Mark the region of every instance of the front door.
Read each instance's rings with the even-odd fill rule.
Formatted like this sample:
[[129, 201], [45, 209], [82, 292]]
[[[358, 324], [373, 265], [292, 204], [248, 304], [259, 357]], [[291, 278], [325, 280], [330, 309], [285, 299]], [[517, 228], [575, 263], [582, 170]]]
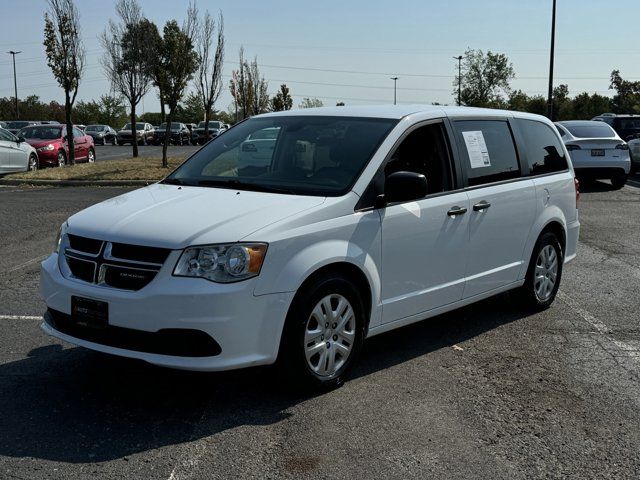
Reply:
[[446, 132], [441, 121], [417, 127], [407, 135], [392, 155], [385, 167], [385, 175], [398, 171], [412, 171], [426, 175], [428, 186], [428, 196], [417, 201], [388, 206], [380, 210], [382, 227], [382, 280], [381, 291], [383, 307], [383, 323], [387, 323], [458, 301], [462, 299], [467, 250], [469, 203], [467, 195], [464, 191], [453, 192], [454, 180], [451, 165], [451, 156]]

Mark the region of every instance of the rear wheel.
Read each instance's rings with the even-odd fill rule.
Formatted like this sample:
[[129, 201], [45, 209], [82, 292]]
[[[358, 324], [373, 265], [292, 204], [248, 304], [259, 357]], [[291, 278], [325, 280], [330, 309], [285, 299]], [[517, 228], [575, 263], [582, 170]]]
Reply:
[[522, 299], [528, 307], [538, 310], [546, 309], [553, 303], [560, 285], [564, 258], [562, 248], [556, 235], [550, 232], [545, 232], [539, 238], [534, 248], [527, 272], [525, 282], [519, 292]]
[[627, 181], [627, 175], [619, 175], [612, 178], [611, 177], [611, 182], [612, 186], [616, 189], [620, 189], [623, 188]]
[[31, 154], [29, 158], [28, 167], [28, 171], [34, 171], [38, 169], [38, 158], [35, 154]]
[[342, 384], [346, 375], [358, 357], [364, 337], [365, 309], [357, 288], [349, 279], [333, 274], [327, 274], [316, 279], [302, 288], [296, 296], [288, 313], [282, 338], [279, 358], [279, 362], [295, 385], [301, 385], [308, 388], [321, 389], [334, 388]]

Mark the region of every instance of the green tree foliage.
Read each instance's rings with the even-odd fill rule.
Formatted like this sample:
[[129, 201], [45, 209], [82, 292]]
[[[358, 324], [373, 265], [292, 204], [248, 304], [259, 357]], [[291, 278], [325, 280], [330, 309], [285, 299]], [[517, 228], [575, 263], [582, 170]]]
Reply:
[[612, 111], [611, 100], [607, 97], [594, 93], [590, 96], [587, 92], [583, 92], [575, 97], [572, 101], [573, 106], [572, 113], [574, 119], [590, 119], [603, 113]]
[[542, 95], [529, 96], [521, 90], [517, 90], [512, 92], [511, 91], [507, 105], [507, 109], [518, 111], [533, 113], [541, 115], [546, 115], [547, 109], [547, 101]]
[[324, 105], [322, 101], [321, 100], [317, 98], [313, 98], [305, 97], [302, 101], [298, 106], [298, 108], [312, 108], [321, 107]]
[[239, 69], [234, 71], [229, 85], [230, 91], [234, 100], [234, 104], [237, 114], [237, 120], [241, 120], [250, 116], [267, 112], [270, 107], [270, 103], [267, 91], [268, 87], [268, 83], [260, 73], [256, 56], [252, 62], [247, 61], [244, 57], [244, 48], [241, 47], [239, 53]]
[[289, 92], [289, 89], [286, 84], [282, 84], [279, 91], [276, 94], [271, 100], [271, 111], [281, 111], [290, 110], [293, 105], [293, 100]]
[[636, 113], [640, 113], [640, 81], [629, 81], [622, 78], [618, 69], [611, 72], [611, 82], [609, 88], [616, 91], [616, 95], [613, 97], [612, 102], [613, 112], [623, 114]]
[[[140, 6], [136, 0], [118, 0], [116, 7], [119, 23], [110, 20], [107, 29], [101, 34], [100, 39], [104, 52], [102, 62], [106, 75], [115, 91], [128, 101], [130, 109], [130, 120], [135, 131], [136, 115], [136, 107], [148, 90], [151, 82], [149, 71], [149, 62], [156, 59], [149, 56], [152, 52], [149, 46], [149, 39], [157, 28], [153, 23], [145, 19]], [[132, 157], [138, 157], [138, 147], [137, 142], [132, 142]]]
[[196, 12], [190, 7], [184, 24], [181, 28], [175, 20], [168, 21], [163, 30], [162, 47], [159, 56], [156, 60], [161, 66], [165, 73], [161, 81], [161, 86], [165, 100], [169, 108], [169, 113], [167, 119], [167, 131], [163, 147], [163, 156], [162, 163], [163, 167], [168, 168], [167, 149], [170, 137], [169, 133], [170, 123], [175, 119], [176, 109], [183, 96], [189, 82], [198, 68], [199, 60], [195, 48], [194, 42], [196, 23]]
[[[499, 108], [506, 106], [506, 98], [511, 91], [509, 82], [515, 77], [513, 66], [506, 55], [489, 51], [485, 54], [482, 50], [467, 49], [462, 65], [462, 78], [461, 101], [463, 105], [480, 107]], [[454, 89], [453, 94], [457, 99], [459, 78], [456, 74], [454, 82]]]
[[[205, 111], [201, 101], [201, 98], [198, 93], [190, 92], [186, 97], [182, 103], [176, 108], [176, 119], [183, 122], [190, 123], [197, 123], [201, 121], [205, 118]], [[213, 118], [211, 115], [216, 112], [210, 112], [209, 118]]]
[[102, 95], [100, 98], [98, 103], [99, 107], [99, 115], [97, 123], [109, 125], [117, 129], [124, 125], [127, 121], [126, 107], [125, 106], [122, 98], [108, 95]]
[[74, 115], [75, 123], [85, 125], [99, 123], [100, 113], [100, 105], [95, 101], [87, 101], [87, 102], [80, 100], [76, 105], [74, 111]]
[[[47, 59], [47, 63], [60, 87], [64, 90], [65, 98], [65, 119], [68, 145], [73, 145], [72, 110], [78, 91], [84, 68], [85, 58], [85, 52], [80, 34], [79, 13], [73, 0], [48, 0], [49, 12], [45, 13], [44, 43]], [[69, 148], [68, 164], [75, 165], [75, 157], [74, 148]]]

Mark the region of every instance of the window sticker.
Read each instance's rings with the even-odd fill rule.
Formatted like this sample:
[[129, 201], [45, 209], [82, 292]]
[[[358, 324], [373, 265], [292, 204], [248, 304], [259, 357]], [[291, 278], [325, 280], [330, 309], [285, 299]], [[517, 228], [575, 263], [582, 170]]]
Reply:
[[464, 131], [462, 134], [464, 138], [470, 162], [471, 168], [478, 168], [491, 166], [490, 158], [482, 131]]

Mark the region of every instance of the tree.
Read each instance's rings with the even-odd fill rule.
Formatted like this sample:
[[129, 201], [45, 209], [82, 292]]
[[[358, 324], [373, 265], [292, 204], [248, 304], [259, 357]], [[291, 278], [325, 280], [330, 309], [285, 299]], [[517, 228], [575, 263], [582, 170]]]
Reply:
[[230, 90], [234, 101], [236, 112], [236, 122], [250, 116], [251, 112], [251, 108], [254, 101], [253, 94], [253, 86], [251, 85], [248, 70], [248, 65], [244, 58], [244, 49], [242, 46], [239, 51], [239, 69], [232, 72], [232, 78], [230, 81]]
[[[148, 90], [151, 81], [149, 63], [157, 59], [149, 59], [148, 39], [153, 37], [153, 31], [157, 31], [157, 26], [143, 17], [141, 8], [136, 0], [119, 0], [116, 4], [116, 11], [121, 23], [116, 23], [110, 20], [108, 27], [100, 36], [100, 40], [105, 51], [102, 62], [106, 74], [114, 89], [128, 101], [130, 108], [130, 122], [132, 126], [132, 133], [134, 140], [136, 133], [136, 107]], [[138, 146], [136, 141], [132, 141], [133, 157], [138, 157]]]
[[610, 89], [614, 89], [616, 93], [612, 100], [612, 106], [615, 113], [640, 113], [640, 81], [628, 81], [621, 78], [619, 69], [611, 72], [611, 78]]
[[552, 93], [553, 111], [552, 120], [555, 121], [565, 120], [573, 118], [573, 105], [572, 101], [569, 97], [569, 89], [567, 84], [561, 84], [554, 88]]
[[279, 91], [276, 94], [271, 100], [271, 111], [281, 111], [290, 110], [293, 105], [293, 100], [289, 92], [289, 89], [286, 84], [282, 84]]
[[69, 156], [67, 160], [70, 165], [75, 164], [75, 157], [73, 137], [72, 108], [76, 98], [85, 63], [85, 51], [80, 34], [79, 13], [72, 0], [48, 0], [49, 12], [45, 13], [44, 43], [47, 59], [47, 63], [58, 83], [64, 89], [65, 97], [65, 118]]
[[251, 106], [251, 114], [256, 115], [267, 112], [269, 107], [268, 84], [266, 80], [260, 74], [257, 59], [257, 55], [252, 62], [245, 66], [248, 73], [249, 83], [252, 89], [253, 102]]
[[119, 97], [107, 95], [102, 95], [98, 103], [99, 105], [99, 118], [98, 122], [102, 124], [106, 124], [111, 126], [117, 128], [126, 122], [126, 109], [123, 103], [123, 99]]
[[575, 97], [573, 100], [573, 119], [580, 119], [589, 120], [592, 118], [603, 113], [611, 111], [611, 100], [607, 97], [594, 93], [590, 96], [587, 92], [583, 92]]
[[[199, 97], [204, 114], [205, 127], [204, 138], [209, 138], [209, 121], [211, 117], [212, 110], [222, 91], [222, 70], [224, 58], [224, 21], [221, 11], [218, 17], [217, 35], [216, 32], [216, 23], [208, 11], [206, 11], [203, 22], [196, 39], [197, 51], [200, 62], [196, 76], [197, 80], [196, 85]], [[216, 44], [215, 53], [212, 52], [214, 36], [216, 36]]]
[[[467, 49], [461, 69], [462, 76], [461, 101], [462, 105], [481, 107], [502, 107], [506, 104], [505, 96], [511, 92], [509, 83], [515, 76], [513, 66], [506, 55], [489, 51], [485, 54], [482, 50]], [[454, 82], [454, 96], [457, 96], [459, 78], [456, 74]]]
[[311, 108], [322, 107], [323, 103], [320, 99], [316, 98], [311, 98], [305, 97], [302, 101], [298, 106], [298, 108]]
[[175, 20], [171, 20], [166, 23], [163, 32], [161, 55], [157, 60], [166, 74], [162, 80], [161, 86], [169, 109], [166, 125], [166, 132], [163, 147], [162, 166], [168, 169], [167, 151], [170, 135], [170, 126], [175, 117], [176, 109], [183, 96], [188, 83], [192, 78], [198, 67], [198, 55], [195, 50], [194, 41], [197, 11], [190, 5], [187, 14], [187, 19], [180, 28]]
[[[193, 123], [197, 123], [201, 121], [205, 118], [205, 112], [199, 93], [192, 92], [187, 95], [182, 104], [178, 105], [176, 113], [176, 118], [177, 118], [184, 122]], [[213, 112], [211, 112], [207, 118], [207, 121], [213, 119]]]
[[86, 125], [91, 124], [99, 123], [100, 115], [100, 106], [97, 102], [93, 101], [79, 101], [76, 106], [74, 116], [77, 123]]
[[533, 113], [541, 115], [546, 115], [547, 109], [546, 99], [542, 95], [529, 96], [521, 90], [517, 90], [512, 92], [509, 97], [507, 108], [511, 110]]

